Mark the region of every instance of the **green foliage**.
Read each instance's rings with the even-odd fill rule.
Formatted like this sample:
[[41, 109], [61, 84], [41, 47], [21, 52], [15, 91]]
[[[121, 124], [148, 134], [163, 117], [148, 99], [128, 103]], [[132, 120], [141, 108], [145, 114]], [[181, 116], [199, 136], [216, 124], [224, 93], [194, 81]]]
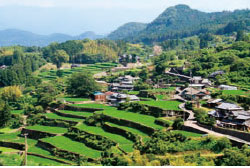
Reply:
[[52, 58], [51, 58], [53, 63], [56, 64], [57, 68], [59, 68], [63, 65], [61, 64], [64, 63], [68, 61], [69, 61], [69, 55], [63, 50], [56, 50], [52, 56]]
[[196, 119], [199, 123], [211, 126], [213, 126], [216, 122], [215, 118], [210, 117], [212, 118], [210, 118], [205, 110], [201, 109], [194, 109], [195, 117]]
[[5, 102], [0, 99], [0, 128], [6, 127], [9, 123], [9, 122], [11, 119], [11, 109], [7, 102]]
[[184, 124], [184, 122], [182, 118], [177, 118], [176, 120], [175, 118], [173, 125], [172, 124], [173, 129], [177, 130], [181, 130]]
[[66, 89], [68, 94], [70, 94], [79, 97], [88, 97], [96, 91], [100, 90], [99, 89], [99, 87], [92, 76], [87, 72], [83, 73], [74, 73], [67, 81], [67, 87]]

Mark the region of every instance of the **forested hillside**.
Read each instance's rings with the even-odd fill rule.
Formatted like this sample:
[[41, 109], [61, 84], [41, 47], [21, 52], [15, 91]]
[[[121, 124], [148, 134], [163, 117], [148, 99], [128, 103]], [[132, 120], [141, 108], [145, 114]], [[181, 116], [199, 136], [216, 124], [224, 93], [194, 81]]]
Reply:
[[125, 38], [129, 36], [131, 36], [135, 35], [139, 32], [143, 30], [147, 27], [147, 24], [143, 23], [133, 22], [129, 23], [123, 25], [116, 30], [109, 34], [108, 38], [112, 40], [124, 39]]
[[[169, 39], [176, 39], [181, 38], [188, 37], [205, 33], [225, 34], [229, 34], [235, 31], [242, 30], [250, 30], [250, 10], [237, 10], [233, 12], [224, 11], [224, 12], [207, 13], [192, 9], [188, 6], [184, 5], [176, 5], [178, 6], [171, 7], [167, 9], [158, 17], [155, 20], [148, 24], [146, 28], [139, 32], [130, 36], [123, 38], [125, 40], [130, 41], [135, 43], [139, 42], [143, 42], [149, 44], [153, 42], [160, 42]], [[129, 29], [121, 29], [124, 31], [127, 33]], [[119, 34], [124, 34], [123, 32], [119, 32]]]

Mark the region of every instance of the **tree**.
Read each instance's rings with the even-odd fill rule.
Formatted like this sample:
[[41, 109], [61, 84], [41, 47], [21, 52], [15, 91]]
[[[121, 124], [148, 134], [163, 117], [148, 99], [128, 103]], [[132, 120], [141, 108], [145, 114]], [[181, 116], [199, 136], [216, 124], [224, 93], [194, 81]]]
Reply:
[[1, 95], [3, 100], [7, 102], [14, 102], [18, 101], [18, 99], [22, 96], [22, 92], [19, 86], [8, 86], [10, 87], [5, 87], [2, 91]]
[[68, 93], [75, 96], [82, 97], [89, 97], [94, 92], [99, 90], [100, 88], [99, 86], [94, 79], [92, 75], [88, 72], [83, 72], [81, 73], [75, 73], [67, 80], [67, 84], [66, 89], [67, 93]]
[[149, 73], [147, 68], [145, 67], [143, 67], [139, 74], [139, 76], [144, 83], [149, 77]]
[[40, 105], [44, 108], [45, 108], [52, 102], [56, 99], [56, 94], [57, 96], [58, 92], [56, 88], [53, 84], [49, 83], [44, 83], [39, 86], [38, 87], [36, 91], [38, 99], [38, 105]]
[[218, 158], [217, 163], [217, 165], [226, 166], [247, 166], [247, 158], [241, 150], [237, 149], [225, 149], [224, 154], [223, 156]]
[[70, 61], [69, 60], [69, 55], [63, 50], [56, 50], [52, 57], [52, 61], [55, 65], [56, 63], [57, 68], [59, 69], [62, 65], [62, 63]]
[[5, 102], [1, 100], [0, 101], [0, 128], [7, 126], [11, 118], [11, 114], [10, 110], [11, 111], [10, 107], [7, 102]]
[[239, 30], [238, 32], [237, 30], [237, 34], [236, 41], [244, 41], [244, 31], [243, 30]]
[[173, 125], [173, 129], [181, 129], [184, 124], [183, 119], [181, 118], [177, 118], [176, 120], [175, 118]]

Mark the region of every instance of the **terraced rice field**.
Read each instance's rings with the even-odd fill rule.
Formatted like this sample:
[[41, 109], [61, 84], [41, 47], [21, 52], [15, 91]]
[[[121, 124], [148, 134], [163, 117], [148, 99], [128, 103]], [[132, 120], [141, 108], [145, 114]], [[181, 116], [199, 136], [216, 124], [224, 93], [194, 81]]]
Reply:
[[57, 134], [62, 134], [68, 132], [68, 129], [66, 128], [58, 127], [46, 126], [37, 125], [33, 126], [26, 127], [26, 129], [33, 130], [35, 130], [45, 132]]
[[[105, 69], [109, 69], [117, 66], [117, 64], [113, 63], [96, 63], [98, 64], [94, 64], [86, 65], [84, 66], [71, 69], [62, 69], [63, 75], [61, 76], [66, 77], [70, 75], [75, 72], [82, 72], [86, 71], [90, 72], [94, 74], [99, 73], [105, 70]], [[52, 70], [48, 71], [39, 73], [39, 75], [38, 76], [45, 80], [52, 80], [57, 78], [56, 72], [55, 70]]]
[[113, 107], [112, 107], [102, 104], [92, 103], [88, 103], [90, 104], [73, 104], [70, 106], [79, 107], [89, 108], [100, 109], [117, 109]]
[[141, 101], [138, 103], [154, 107], [156, 107], [160, 108], [164, 110], [177, 110], [175, 111], [182, 110], [179, 107], [179, 106], [181, 103], [177, 101]]
[[48, 114], [44, 114], [47, 118], [52, 119], [57, 119], [67, 121], [71, 121], [80, 122], [84, 120], [80, 119], [79, 119], [67, 117], [60, 116], [56, 114], [52, 113], [46, 113]]
[[66, 165], [52, 160], [39, 157], [30, 155], [28, 155], [27, 159], [28, 163], [27, 161], [27, 166], [42, 166], [40, 165], [45, 166], [68, 166]]
[[72, 141], [72, 140], [66, 137], [62, 136], [56, 136], [54, 137], [42, 139], [42, 141], [47, 142], [55, 146], [60, 149], [66, 150], [72, 152], [73, 152], [84, 155], [84, 156], [92, 158], [99, 158], [101, 155], [101, 151], [95, 150], [86, 146], [82, 143], [76, 141]]
[[107, 122], [107, 124], [113, 127], [121, 128], [122, 129], [132, 133], [136, 135], [137, 135], [141, 136], [144, 142], [145, 142], [150, 139], [148, 135], [136, 129], [129, 127], [118, 125], [113, 123]]
[[75, 127], [81, 130], [85, 131], [89, 133], [102, 136], [114, 141], [118, 143], [119, 143], [119, 147], [125, 151], [128, 152], [132, 152], [133, 150], [133, 142], [120, 135], [116, 134], [113, 134], [105, 131], [100, 127], [87, 126], [86, 124], [82, 124], [78, 126]]
[[59, 112], [66, 114], [71, 114], [76, 116], [89, 117], [93, 115], [93, 113], [89, 112], [83, 112], [73, 111], [63, 110], [59, 110]]
[[110, 110], [99, 111], [95, 113], [102, 114], [102, 113], [104, 114], [108, 116], [109, 116], [122, 119], [129, 120], [133, 122], [136, 122], [144, 125], [149, 126], [155, 129], [161, 129], [165, 128], [161, 126], [154, 123], [156, 118], [152, 116], [146, 115], [135, 113], [124, 111], [117, 110], [115, 109], [112, 109]]

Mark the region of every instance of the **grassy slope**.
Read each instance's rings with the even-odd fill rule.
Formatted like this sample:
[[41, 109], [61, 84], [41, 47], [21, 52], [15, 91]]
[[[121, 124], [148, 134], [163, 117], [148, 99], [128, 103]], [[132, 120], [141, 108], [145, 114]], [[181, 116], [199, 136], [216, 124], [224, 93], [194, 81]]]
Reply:
[[62, 136], [58, 136], [54, 137], [42, 139], [42, 141], [47, 142], [61, 149], [62, 149], [73, 152], [78, 153], [91, 158], [99, 158], [101, 155], [101, 151], [98, 151], [90, 148], [86, 146], [82, 143], [74, 141], [66, 137]]
[[127, 139], [122, 136], [115, 134], [110, 133], [103, 130], [102, 128], [98, 127], [88, 126], [84, 124], [82, 124], [76, 127], [79, 128], [79, 129], [96, 135], [100, 135], [104, 137], [108, 137], [107, 138], [112, 140], [118, 143], [119, 143], [119, 145], [124, 151], [128, 152], [132, 152], [133, 150], [133, 142]]

